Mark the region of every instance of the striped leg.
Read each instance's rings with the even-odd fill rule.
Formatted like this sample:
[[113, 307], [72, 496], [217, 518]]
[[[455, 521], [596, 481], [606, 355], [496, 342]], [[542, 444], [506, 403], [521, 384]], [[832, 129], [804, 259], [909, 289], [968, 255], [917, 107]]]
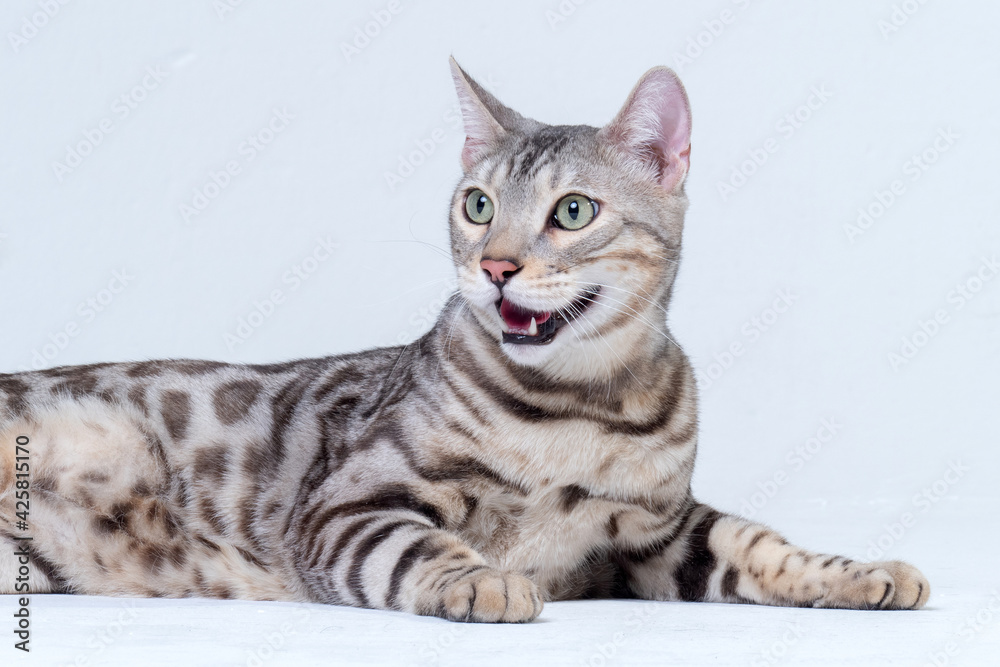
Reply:
[[381, 510], [338, 517], [316, 527], [312, 539], [303, 540], [305, 548], [300, 558], [300, 573], [316, 598], [324, 602], [439, 616], [454, 621], [487, 622], [527, 622], [537, 617], [543, 607], [537, 585], [523, 576], [489, 567], [481, 556], [453, 534], [433, 526], [431, 522], [416, 518], [415, 512]]
[[928, 581], [915, 567], [900, 561], [859, 563], [843, 557], [816, 554], [791, 545], [774, 531], [762, 525], [737, 517], [723, 514], [705, 505], [695, 504], [676, 536], [661, 549], [623, 559], [632, 590], [642, 598], [858, 609], [918, 609], [926, 603], [930, 590]]

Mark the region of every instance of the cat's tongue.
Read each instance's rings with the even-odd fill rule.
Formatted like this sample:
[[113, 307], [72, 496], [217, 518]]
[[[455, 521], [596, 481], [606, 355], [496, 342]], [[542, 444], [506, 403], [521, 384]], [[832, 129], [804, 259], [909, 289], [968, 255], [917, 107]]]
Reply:
[[[542, 324], [550, 318], [551, 312], [537, 312], [521, 308], [506, 299], [503, 299], [500, 306], [500, 314], [510, 331], [514, 333], [529, 335], [537, 335], [537, 326]], [[536, 329], [533, 333], [531, 329], [532, 318], [535, 321]]]

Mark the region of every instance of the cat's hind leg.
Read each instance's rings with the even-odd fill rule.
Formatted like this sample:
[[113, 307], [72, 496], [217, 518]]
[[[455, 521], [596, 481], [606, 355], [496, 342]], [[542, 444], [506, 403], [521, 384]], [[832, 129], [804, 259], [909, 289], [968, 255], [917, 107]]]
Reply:
[[918, 609], [926, 604], [930, 591], [929, 581], [915, 567], [900, 561], [861, 563], [840, 556], [819, 554], [792, 545], [770, 528], [738, 517], [721, 513], [705, 505], [694, 504], [674, 535], [653, 548], [623, 554], [622, 559], [632, 591], [643, 598], [857, 609]]

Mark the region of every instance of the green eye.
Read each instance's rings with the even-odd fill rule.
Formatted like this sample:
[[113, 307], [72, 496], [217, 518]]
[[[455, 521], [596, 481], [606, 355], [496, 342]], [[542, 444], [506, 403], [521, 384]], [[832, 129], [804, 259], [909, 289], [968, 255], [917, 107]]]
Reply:
[[479, 189], [474, 189], [467, 197], [465, 206], [467, 215], [472, 222], [478, 224], [486, 224], [490, 222], [494, 213], [494, 205], [487, 195]]
[[565, 197], [558, 202], [554, 215], [554, 224], [561, 228], [568, 230], [578, 230], [590, 223], [596, 215], [598, 210], [597, 203], [582, 195], [574, 194]]

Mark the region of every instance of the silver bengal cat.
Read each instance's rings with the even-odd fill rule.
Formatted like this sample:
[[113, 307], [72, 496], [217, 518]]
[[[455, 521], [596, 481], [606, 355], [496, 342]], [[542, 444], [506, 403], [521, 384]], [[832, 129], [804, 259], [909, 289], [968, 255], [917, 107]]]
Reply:
[[[641, 78], [614, 119], [604, 127], [545, 125], [502, 105], [451, 61], [467, 136], [461, 155], [462, 174], [450, 207], [450, 240], [460, 286], [429, 333], [408, 346], [259, 366], [185, 360], [97, 364], [0, 375], [0, 543], [0, 593], [14, 593], [19, 548], [31, 556], [31, 592], [310, 601], [435, 615], [458, 621], [523, 622], [537, 618], [545, 600], [613, 597], [868, 609], [914, 609], [926, 604], [930, 585], [917, 569], [900, 561], [865, 563], [799, 549], [766, 527], [696, 502], [690, 488], [697, 438], [697, 394], [691, 366], [666, 327], [666, 313], [677, 269], [687, 200], [683, 186], [689, 166], [691, 119], [686, 93], [672, 70], [654, 67]], [[18, 540], [18, 512], [30, 511], [31, 542]]]

